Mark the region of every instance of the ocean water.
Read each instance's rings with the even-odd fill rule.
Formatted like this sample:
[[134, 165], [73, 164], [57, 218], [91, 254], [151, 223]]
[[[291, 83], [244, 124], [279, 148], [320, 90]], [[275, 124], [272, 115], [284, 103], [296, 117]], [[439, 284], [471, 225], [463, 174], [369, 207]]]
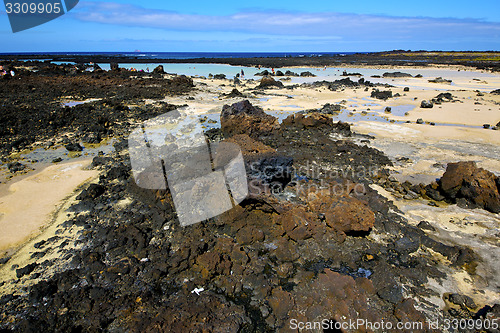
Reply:
[[[135, 52], [47, 52], [25, 53], [16, 53], [21, 55], [25, 54], [46, 55], [92, 55], [115, 56], [133, 57], [147, 59], [183, 59], [206, 58], [243, 58], [266, 57], [303, 57], [351, 54], [359, 53], [366, 54], [371, 52], [145, 52], [137, 51]], [[0, 54], [9, 54], [7, 53], [0, 53]]]
[[[317, 81], [333, 81], [345, 78], [342, 74], [344, 71], [361, 73], [364, 79], [374, 83], [378, 83], [389, 84], [398, 87], [408, 87], [412, 89], [434, 90], [463, 89], [473, 89], [487, 92], [499, 88], [491, 84], [476, 84], [466, 85], [462, 84], [457, 86], [454, 81], [450, 86], [441, 85], [429, 86], [426, 84], [428, 79], [432, 79], [437, 77], [441, 77], [454, 80], [459, 79], [473, 80], [475, 78], [487, 81], [490, 77], [495, 77], [495, 74], [485, 72], [471, 71], [458, 71], [453, 69], [439, 68], [409, 68], [393, 70], [385, 68], [355, 68], [333, 67], [284, 67], [274, 69], [284, 72], [288, 70], [300, 74], [301, 72], [308, 71], [316, 75], [316, 77], [291, 77], [291, 81], [284, 82], [293, 84], [310, 83]], [[151, 71], [157, 66], [162, 65], [167, 73], [191, 76], [207, 77], [211, 74], [225, 74], [227, 79], [232, 79], [243, 70], [245, 74], [245, 79], [251, 79], [260, 80], [262, 76], [256, 76], [255, 74], [264, 70], [271, 71], [271, 68], [262, 67], [261, 69], [254, 67], [236, 66], [221, 64], [174, 63], [121, 63], [118, 65], [122, 68]], [[411, 78], [407, 79], [377, 78], [370, 77], [376, 75], [382, 76], [386, 72], [392, 72], [395, 71], [402, 71], [413, 75], [422, 74], [424, 79]], [[100, 67], [105, 70], [110, 70], [110, 63], [99, 63]], [[361, 78], [357, 76], [350, 76], [351, 80], [356, 81]], [[275, 79], [280, 79], [280, 77], [275, 77]]]
[[[278, 68], [283, 72], [290, 70], [299, 74], [304, 71], [310, 71], [318, 77], [292, 77], [290, 83], [297, 84], [324, 80], [331, 81], [341, 79], [343, 71], [351, 73], [361, 73], [365, 79], [375, 83], [386, 83], [399, 87], [404, 86], [413, 89], [436, 90], [459, 89], [475, 89], [486, 92], [499, 88], [489, 84], [462, 84], [458, 86], [453, 82], [449, 87], [439, 86], [429, 88], [425, 83], [432, 78], [441, 77], [453, 80], [458, 79], [466, 79], [470, 81], [474, 79], [480, 79], [486, 81], [495, 74], [470, 70], [460, 71], [449, 69], [427, 68], [429, 69], [407, 68], [398, 70], [415, 75], [420, 74], [424, 76], [423, 80], [413, 79], [372, 78], [373, 75], [379, 75], [394, 70], [371, 68], [348, 68], [338, 67], [316, 68]], [[50, 55], [93, 55], [118, 56], [147, 59], [179, 59], [212, 58], [264, 57], [310, 57], [346, 54], [352, 54], [356, 52], [141, 52], [56, 52], [48, 53], [40, 52], [34, 54], [50, 57]], [[202, 76], [207, 77], [211, 74], [225, 74], [228, 79], [232, 79], [243, 70], [245, 74], [245, 79], [260, 79], [260, 76], [254, 76], [258, 72], [266, 69], [270, 71], [272, 69], [263, 67], [259, 69], [254, 67], [234, 66], [219, 64], [176, 63], [151, 63], [120, 63], [120, 67], [124, 68], [151, 71], [159, 65], [163, 65], [167, 73], [192, 76]], [[110, 63], [98, 63], [105, 71], [110, 69]], [[351, 79], [356, 81], [360, 78], [352, 75]], [[53, 62], [59, 65], [63, 62]]]

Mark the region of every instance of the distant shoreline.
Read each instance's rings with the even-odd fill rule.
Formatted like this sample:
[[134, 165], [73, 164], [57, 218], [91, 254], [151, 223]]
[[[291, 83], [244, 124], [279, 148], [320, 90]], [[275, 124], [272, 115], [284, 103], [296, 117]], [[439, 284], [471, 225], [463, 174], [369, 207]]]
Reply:
[[[302, 66], [317, 67], [346, 65], [389, 66], [404, 66], [457, 65], [495, 71], [500, 71], [500, 51], [469, 51], [465, 52], [429, 51], [391, 51], [389, 52], [359, 53], [325, 54], [321, 55], [312, 54], [301, 56], [291, 52], [289, 56], [270, 56], [274, 53], [255, 53], [255, 55], [267, 54], [268, 56], [248, 57], [230, 57], [231, 53], [211, 53], [218, 55], [226, 55], [222, 57], [200, 57], [176, 59], [170, 58], [151, 57], [139, 56], [141, 53], [120, 54], [116, 53], [76, 54], [49, 53], [43, 54], [0, 54], [0, 61], [36, 61], [82, 63], [150, 63], [154, 64], [167, 63], [227, 64], [237, 66], [257, 66], [281, 68], [279, 67]], [[234, 55], [248, 55], [252, 53], [234, 53]], [[144, 54], [154, 54], [148, 52]]]

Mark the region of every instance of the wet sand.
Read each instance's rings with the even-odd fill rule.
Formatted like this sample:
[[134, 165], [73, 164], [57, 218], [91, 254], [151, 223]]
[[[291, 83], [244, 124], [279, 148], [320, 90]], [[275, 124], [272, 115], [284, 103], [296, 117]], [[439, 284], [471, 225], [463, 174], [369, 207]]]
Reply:
[[99, 172], [92, 170], [83, 170], [89, 164], [90, 160], [80, 160], [73, 162], [50, 166], [37, 173], [20, 180], [0, 185], [2, 196], [0, 196], [0, 227], [2, 231], [0, 235], [0, 251], [6, 251], [17, 247], [38, 234], [51, 220], [53, 212], [61, 205], [62, 201], [73, 193], [78, 186], [95, 178]]

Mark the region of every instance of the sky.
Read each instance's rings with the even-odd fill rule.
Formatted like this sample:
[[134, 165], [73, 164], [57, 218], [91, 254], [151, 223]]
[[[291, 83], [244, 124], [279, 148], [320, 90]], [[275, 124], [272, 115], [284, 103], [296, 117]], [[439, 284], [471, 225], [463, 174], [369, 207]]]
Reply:
[[254, 0], [250, 2], [227, 0], [218, 1], [168, 0], [116, 0], [112, 1], [81, 1], [74, 9], [63, 16], [40, 26], [13, 34], [4, 7], [0, 5], [0, 53], [17, 52], [131, 52], [138, 50], [145, 52], [365, 52], [401, 49], [408, 50], [500, 50], [500, 0], [420, 0], [416, 1], [360, 0], [343, 1], [333, 0]]

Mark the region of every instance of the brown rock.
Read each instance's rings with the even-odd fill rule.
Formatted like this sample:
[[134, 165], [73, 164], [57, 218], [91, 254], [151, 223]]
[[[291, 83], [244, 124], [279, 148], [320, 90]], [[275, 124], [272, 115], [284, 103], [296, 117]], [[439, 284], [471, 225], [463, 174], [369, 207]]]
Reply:
[[180, 75], [175, 77], [171, 80], [174, 85], [189, 87], [194, 87], [193, 79], [184, 75]]
[[256, 157], [263, 156], [261, 155], [275, 154], [276, 150], [270, 147], [259, 141], [254, 140], [246, 134], [237, 134], [223, 141], [237, 144], [240, 148], [242, 153], [246, 160], [252, 160]]
[[275, 315], [278, 319], [282, 319], [286, 317], [288, 313], [294, 306], [294, 301], [290, 293], [286, 291], [283, 291], [281, 287], [273, 289], [271, 297], [269, 299], [269, 304]]
[[245, 313], [244, 307], [236, 305], [224, 299], [225, 297], [206, 291], [199, 295], [193, 294], [184, 295], [179, 292], [168, 298], [167, 305], [163, 307], [160, 307], [151, 323], [142, 323], [148, 325], [140, 330], [146, 332], [234, 332], [241, 331], [251, 323], [250, 319]]
[[375, 221], [375, 216], [373, 212], [366, 203], [358, 199], [348, 195], [338, 196], [333, 196], [326, 192], [310, 193], [308, 197], [308, 204], [312, 211], [320, 214], [324, 214], [326, 223], [330, 227], [342, 233], [349, 234], [354, 234], [368, 232], [373, 228]]
[[236, 236], [236, 240], [239, 244], [243, 245], [252, 244], [256, 242], [264, 240], [264, 235], [262, 231], [252, 226], [246, 226], [239, 230]]
[[247, 99], [229, 106], [224, 104], [221, 115], [221, 128], [225, 137], [230, 137], [237, 134], [248, 134], [250, 137], [255, 138], [279, 128], [279, 123], [277, 118], [267, 114], [260, 108], [252, 105]]
[[261, 80], [259, 86], [258, 84], [257, 88], [265, 88], [274, 87], [283, 88], [284, 86], [282, 82], [274, 80], [275, 79], [269, 76], [264, 76]]
[[440, 181], [440, 189], [446, 197], [455, 201], [459, 198], [465, 198], [468, 202], [474, 206], [483, 208], [495, 213], [500, 213], [500, 196], [497, 184], [496, 176], [492, 173], [484, 169], [477, 167], [475, 162], [471, 161], [465, 162], [449, 163], [447, 167], [446, 171]]
[[412, 332], [425, 332], [428, 326], [426, 317], [421, 313], [415, 309], [414, 305], [415, 301], [409, 298], [404, 300], [399, 304], [395, 307], [394, 313], [396, 317], [400, 322], [407, 323], [422, 323], [422, 330], [415, 330]]
[[294, 114], [287, 117], [283, 122], [282, 126], [289, 127], [293, 126], [301, 128], [320, 127], [324, 126], [325, 127], [333, 127], [333, 122], [331, 118], [323, 114], [317, 113], [313, 113], [309, 115], [298, 114]]
[[313, 218], [312, 214], [306, 211], [304, 207], [296, 207], [282, 214], [277, 218], [288, 236], [295, 241], [302, 240], [310, 238], [312, 234], [308, 227], [309, 223]]

